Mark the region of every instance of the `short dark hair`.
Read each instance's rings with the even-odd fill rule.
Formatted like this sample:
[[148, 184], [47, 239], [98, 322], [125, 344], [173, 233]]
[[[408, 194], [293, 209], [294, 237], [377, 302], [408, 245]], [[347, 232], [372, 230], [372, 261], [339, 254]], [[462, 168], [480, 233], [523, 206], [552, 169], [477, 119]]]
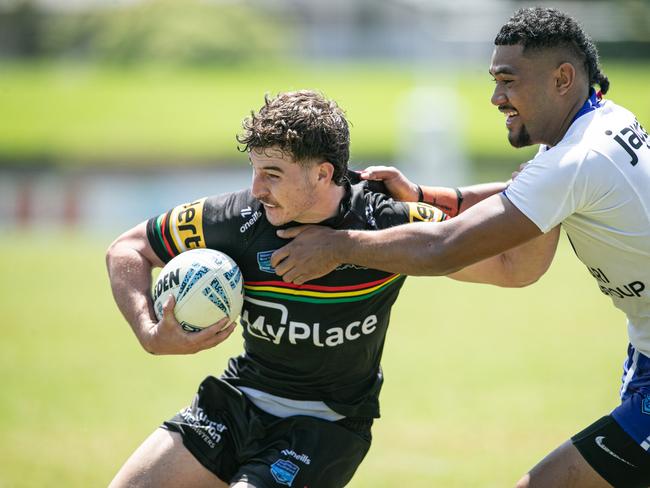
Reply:
[[342, 110], [335, 101], [328, 99], [321, 93], [309, 90], [281, 93], [272, 98], [266, 95], [264, 105], [256, 112], [252, 111], [250, 116], [242, 122], [243, 132], [237, 136], [237, 141], [244, 146], [237, 148], [242, 152], [249, 152], [253, 149], [263, 149], [276, 146], [284, 152], [290, 154], [297, 162], [301, 163], [316, 159], [330, 162], [334, 167], [333, 180], [337, 185], [342, 185], [347, 170], [350, 140], [348, 123]]
[[533, 8], [523, 8], [516, 11], [506, 24], [502, 26], [494, 41], [494, 45], [512, 45], [519, 44], [523, 45], [524, 51], [546, 48], [562, 47], [568, 49], [579, 59], [583, 61], [590, 85], [598, 84], [602, 93], [607, 93], [610, 84], [608, 78], [601, 72], [597, 48], [589, 36], [577, 22], [570, 16], [556, 9], [537, 7]]

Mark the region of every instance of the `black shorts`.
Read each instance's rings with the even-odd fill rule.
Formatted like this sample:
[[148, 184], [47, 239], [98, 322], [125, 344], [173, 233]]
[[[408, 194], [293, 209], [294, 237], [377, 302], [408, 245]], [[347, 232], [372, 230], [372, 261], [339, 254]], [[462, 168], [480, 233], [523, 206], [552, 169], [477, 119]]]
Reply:
[[191, 405], [163, 424], [164, 428], [181, 434], [185, 447], [196, 457], [199, 462], [224, 482], [248, 481], [260, 488], [269, 487], [326, 488], [343, 487], [349, 482], [370, 447], [370, 429], [373, 419], [346, 419], [336, 422], [305, 416], [279, 418], [263, 412], [252, 404], [244, 394], [224, 381], [210, 376], [203, 381]]
[[592, 468], [615, 488], [645, 488], [650, 486], [650, 454], [639, 445], [609, 414], [602, 418], [571, 438], [572, 442]]

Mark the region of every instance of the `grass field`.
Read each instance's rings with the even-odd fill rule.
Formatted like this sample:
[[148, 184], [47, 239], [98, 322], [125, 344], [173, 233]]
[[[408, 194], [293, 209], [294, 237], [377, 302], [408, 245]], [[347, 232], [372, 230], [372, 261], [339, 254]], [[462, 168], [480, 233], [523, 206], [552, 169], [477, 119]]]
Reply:
[[[509, 486], [541, 456], [615, 405], [626, 341], [624, 318], [600, 291], [563, 239], [552, 269], [533, 287], [511, 290], [452, 282], [444, 278], [410, 278], [394, 311], [383, 362], [386, 381], [382, 396], [382, 418], [375, 425], [373, 447], [350, 487], [356, 488], [412, 487], [485, 488]], [[7, 233], [0, 246], [0, 289], [4, 322], [0, 351], [0, 488], [59, 486], [87, 488], [105, 486], [119, 466], [148, 433], [190, 400], [199, 381], [207, 374], [220, 374], [227, 357], [241, 349], [239, 335], [214, 350], [187, 357], [153, 357], [142, 351], [112, 301], [103, 262], [104, 251], [109, 242], [81, 235], [44, 235]]]
[[[197, 69], [156, 66], [147, 66], [126, 70], [108, 66], [57, 64], [4, 64], [0, 69], [0, 105], [4, 114], [0, 121], [0, 161], [42, 162], [49, 159], [60, 166], [76, 166], [104, 164], [165, 163], [177, 164], [197, 160], [211, 162], [246, 158], [237, 154], [234, 135], [239, 132], [242, 118], [262, 104], [263, 94], [302, 88], [318, 89], [338, 101], [346, 110], [351, 123], [352, 160], [394, 159], [399, 146], [400, 121], [405, 101], [416, 87], [429, 87], [435, 91], [440, 102], [429, 109], [448, 124], [452, 116], [458, 119], [459, 130], [471, 159], [478, 160], [524, 161], [531, 151], [517, 151], [507, 147], [503, 117], [490, 103], [493, 85], [487, 72], [489, 63], [487, 58], [484, 63], [462, 69], [445, 67], [390, 65], [266, 65]], [[606, 61], [604, 65], [612, 83], [610, 92], [612, 99], [635, 112], [642, 124], [650, 125], [650, 98], [642, 96], [650, 79], [649, 63], [623, 64]]]

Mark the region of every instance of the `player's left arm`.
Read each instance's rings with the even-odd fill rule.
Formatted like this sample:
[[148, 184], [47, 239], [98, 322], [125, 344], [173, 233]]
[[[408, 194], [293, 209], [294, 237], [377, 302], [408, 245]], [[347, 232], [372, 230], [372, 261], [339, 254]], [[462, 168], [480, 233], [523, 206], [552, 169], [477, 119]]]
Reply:
[[[534, 283], [548, 270], [556, 250], [560, 230], [560, 226], [524, 244], [448, 275], [448, 277], [461, 281], [491, 284], [506, 287], [522, 287]], [[426, 186], [417, 185], [409, 180], [397, 168], [384, 166], [372, 166], [361, 172], [362, 179], [381, 180], [394, 197], [404, 201], [421, 200], [446, 210], [452, 216], [462, 212], [488, 197], [502, 191], [507, 187], [507, 183], [489, 183], [474, 185], [456, 189], [444, 187]], [[512, 174], [512, 179], [516, 177], [523, 166]]]
[[507, 187], [508, 182], [496, 182], [479, 184], [456, 188], [418, 185], [406, 178], [397, 168], [388, 166], [371, 166], [360, 172], [360, 178], [368, 180], [382, 181], [391, 195], [395, 200], [411, 202], [421, 202], [436, 206], [452, 218], [488, 197], [501, 192]]
[[[326, 274], [342, 263], [350, 263], [391, 272], [419, 276], [432, 276], [449, 275], [469, 266], [514, 248], [543, 235], [539, 227], [516, 207], [503, 194], [491, 196], [454, 218], [439, 223], [419, 222], [373, 231], [337, 230], [315, 225], [306, 225], [278, 231], [278, 236], [294, 239], [273, 253], [272, 262], [277, 274], [285, 281], [301, 284]], [[497, 280], [483, 281], [491, 283]]]
[[106, 254], [106, 262], [111, 288], [115, 302], [132, 329], [143, 349], [152, 354], [190, 354], [213, 347], [227, 339], [234, 329], [234, 324], [227, 325], [227, 318], [197, 333], [190, 333], [183, 331], [174, 316], [174, 302], [172, 298], [165, 304], [163, 318], [159, 322], [155, 315], [151, 296], [152, 268], [164, 266], [164, 262], [154, 250], [147, 236], [147, 222], [142, 222], [118, 237], [109, 247]]

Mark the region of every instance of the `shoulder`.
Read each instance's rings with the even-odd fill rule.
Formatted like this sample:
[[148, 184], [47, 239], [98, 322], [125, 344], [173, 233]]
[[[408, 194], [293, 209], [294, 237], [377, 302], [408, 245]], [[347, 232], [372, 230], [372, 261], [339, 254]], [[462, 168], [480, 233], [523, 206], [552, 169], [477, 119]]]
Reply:
[[245, 218], [260, 209], [261, 205], [258, 200], [252, 197], [250, 189], [245, 189], [240, 191], [211, 196], [205, 199], [204, 208], [207, 213], [211, 215], [217, 215], [223, 219], [237, 219], [238, 217]]
[[251, 195], [249, 189], [201, 198], [176, 206], [157, 217], [150, 219], [147, 223], [147, 234], [150, 242], [161, 259], [166, 261], [178, 253], [194, 248], [209, 247], [222, 250], [237, 250], [237, 244], [241, 239], [242, 229], [249, 221], [249, 226], [262, 217], [260, 205]]
[[393, 200], [387, 193], [375, 191], [365, 182], [360, 185], [353, 185], [353, 206], [358, 214], [362, 214], [367, 228], [376, 229], [386, 228], [406, 223], [417, 222], [438, 222], [449, 218], [441, 210], [428, 204], [419, 202], [403, 202]]
[[624, 156], [626, 143], [630, 142], [634, 146], [638, 146], [647, 141], [648, 135], [638, 121], [633, 113], [611, 101], [607, 100], [602, 102], [602, 107], [578, 119], [572, 126], [565, 137], [557, 147], [558, 151], [547, 150], [548, 154], [555, 152], [578, 159], [583, 159], [591, 152], [595, 152], [606, 158], [614, 161]]

